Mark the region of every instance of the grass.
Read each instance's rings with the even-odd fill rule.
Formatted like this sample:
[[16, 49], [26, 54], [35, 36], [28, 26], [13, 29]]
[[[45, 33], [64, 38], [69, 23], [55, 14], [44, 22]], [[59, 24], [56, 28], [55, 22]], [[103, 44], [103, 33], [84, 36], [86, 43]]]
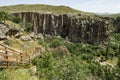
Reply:
[[16, 5], [6, 6], [2, 6], [1, 5], [0, 10], [10, 12], [48, 12], [58, 14], [72, 13], [86, 13], [88, 12], [83, 12], [69, 7], [65, 6], [55, 6], [47, 5], [39, 4], [35, 4], [29, 5], [31, 4], [27, 5], [29, 4], [19, 4], [21, 5]]
[[38, 41], [23, 41], [19, 39], [13, 38], [8, 38], [8, 40], [3, 41], [3, 45], [4, 44], [13, 48], [24, 51], [25, 52], [32, 50], [36, 47], [39, 47], [38, 43], [36, 42]]
[[9, 20], [7, 20], [6, 19], [5, 24], [11, 25], [9, 26], [14, 26], [20, 28], [20, 25]]
[[38, 80], [36, 76], [34, 75], [30, 75], [32, 74], [29, 69], [19, 68], [21, 69], [7, 69], [0, 71], [0, 80]]
[[116, 57], [113, 58], [108, 60], [105, 62], [109, 62], [107, 63], [114, 65], [112, 66], [116, 66], [118, 62], [118, 58]]

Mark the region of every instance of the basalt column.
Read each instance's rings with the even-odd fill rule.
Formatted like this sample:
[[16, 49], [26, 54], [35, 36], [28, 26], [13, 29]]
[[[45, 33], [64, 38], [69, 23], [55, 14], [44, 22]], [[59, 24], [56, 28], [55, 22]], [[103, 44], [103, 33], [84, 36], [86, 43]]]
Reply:
[[17, 13], [12, 13], [12, 15], [20, 17], [23, 21], [23, 22], [30, 23], [33, 25], [34, 31], [35, 33], [39, 33], [51, 35], [51, 36], [54, 35], [60, 36], [73, 42], [85, 42], [90, 43], [97, 42], [97, 43], [106, 41], [107, 39], [108, 41], [108, 35], [106, 33], [108, 25], [106, 23], [105, 19], [102, 17], [93, 16], [95, 17], [95, 18], [88, 16], [90, 17], [79, 15], [74, 15], [70, 16], [72, 15], [63, 14], [57, 15], [45, 13], [31, 12], [21, 12]]

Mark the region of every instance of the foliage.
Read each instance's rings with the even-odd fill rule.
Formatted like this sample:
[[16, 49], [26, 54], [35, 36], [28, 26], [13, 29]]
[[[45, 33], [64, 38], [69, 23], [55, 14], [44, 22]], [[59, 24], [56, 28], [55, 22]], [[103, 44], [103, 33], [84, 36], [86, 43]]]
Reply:
[[31, 77], [30, 73], [28, 69], [19, 68], [21, 69], [4, 69], [0, 71], [0, 80], [35, 80], [35, 79], [32, 75]]
[[[108, 45], [89, 44], [81, 43], [77, 43], [65, 42], [59, 38], [52, 38], [48, 39], [48, 38], [44, 40], [45, 44], [49, 45], [49, 47], [53, 47], [55, 44], [55, 47], [61, 45], [63, 45], [67, 47], [71, 54], [71, 56], [67, 57], [63, 57], [51, 55], [50, 60], [50, 61], [52, 65], [50, 69], [49, 66], [45, 69], [45, 67], [37, 67], [41, 69], [38, 70], [38, 72], [43, 73], [42, 78], [44, 77], [45, 80], [47, 80], [49, 77], [49, 80], [56, 79], [64, 80], [62, 79], [69, 80], [79, 80], [79, 78], [80, 76], [81, 78], [81, 80], [85, 80], [86, 76], [85, 78], [86, 75], [89, 80], [90, 75], [95, 76], [93, 77], [98, 77], [99, 79], [106, 80], [119, 80], [119, 68], [115, 67], [116, 68], [113, 68], [109, 65], [106, 64], [105, 66], [100, 64], [100, 62], [94, 62], [97, 56], [98, 57], [102, 60], [100, 61], [105, 61], [109, 59], [111, 60], [115, 57], [118, 57], [120, 51], [120, 47], [118, 43], [119, 42], [116, 42], [118, 38], [114, 36], [112, 36], [113, 40], [111, 40], [108, 44]], [[44, 60], [45, 62], [39, 62], [41, 58], [37, 58], [36, 63], [37, 66], [41, 65], [37, 63], [43, 63], [48, 64], [49, 60], [49, 58], [47, 58], [48, 61]], [[51, 75], [49, 73], [49, 76], [46, 72], [52, 73], [51, 74]], [[46, 71], [43, 72], [41, 71], [42, 69]], [[59, 42], [57, 46], [56, 43], [56, 42]], [[120, 59], [118, 62], [118, 66], [119, 64]], [[68, 75], [72, 77], [65, 76]], [[52, 54], [54, 53], [50, 53], [48, 54]], [[41, 76], [40, 73], [39, 76]], [[50, 76], [52, 75], [54, 75], [54, 76]], [[79, 75], [82, 75], [82, 78], [81, 76]], [[85, 72], [83, 71], [86, 70]], [[56, 51], [55, 53], [57, 53]], [[76, 76], [75, 74], [76, 72]], [[78, 73], [82, 73], [80, 74]]]
[[46, 39], [40, 39], [38, 42], [38, 44], [44, 46], [42, 47], [47, 47], [47, 43], [48, 44], [45, 40]]
[[13, 22], [18, 23], [22, 22], [21, 18], [19, 17], [13, 17], [12, 20]]
[[103, 66], [96, 62], [92, 62], [89, 66], [89, 69], [92, 71], [90, 71], [94, 76], [98, 76], [99, 77], [103, 80], [119, 80], [119, 76], [115, 74], [120, 74], [119, 71], [116, 71], [120, 69], [118, 68], [113, 68], [110, 66], [109, 65]]
[[64, 45], [64, 41], [61, 37], [57, 37], [53, 36], [54, 37], [45, 37], [45, 39], [41, 39], [38, 41], [38, 45], [39, 44], [45, 47], [53, 47], [54, 48], [61, 45]]
[[31, 23], [25, 23], [24, 27], [25, 25], [25, 31], [30, 33], [31, 32], [33, 31], [33, 27]]
[[38, 69], [39, 78], [41, 79], [50, 80], [55, 80], [53, 79], [58, 80], [87, 80], [86, 76], [88, 75], [86, 73], [88, 72], [86, 68], [87, 66], [86, 64], [82, 63], [79, 56], [78, 57], [76, 56], [70, 57], [70, 56], [59, 58], [61, 59], [54, 57], [53, 57], [52, 53], [48, 52], [46, 52], [41, 58], [37, 58], [32, 62], [37, 65]]
[[62, 38], [57, 37], [53, 37], [49, 42], [50, 42], [50, 47], [56, 47], [62, 45], [64, 43]]
[[120, 54], [118, 57], [118, 61], [117, 65], [120, 69]]
[[3, 43], [6, 45], [11, 46], [12, 44], [9, 40], [5, 40]]
[[0, 23], [6, 23], [4, 22], [10, 18], [10, 16], [7, 12], [3, 11], [0, 11]]

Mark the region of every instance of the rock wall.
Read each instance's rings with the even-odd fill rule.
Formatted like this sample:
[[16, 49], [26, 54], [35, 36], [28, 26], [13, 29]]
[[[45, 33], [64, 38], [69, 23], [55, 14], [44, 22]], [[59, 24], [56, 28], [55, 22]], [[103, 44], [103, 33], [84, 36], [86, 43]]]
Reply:
[[66, 38], [70, 41], [75, 42], [86, 42], [90, 43], [97, 42], [102, 42], [108, 40], [108, 35], [106, 34], [107, 28], [109, 23], [105, 21], [107, 20], [106, 19], [101, 17], [95, 16], [84, 16], [80, 14], [72, 15], [65, 14], [57, 15], [44, 13], [30, 12], [20, 12], [18, 13], [11, 13], [15, 16], [20, 16], [18, 17], [22, 18], [23, 22], [27, 22], [32, 23], [34, 28], [34, 32], [39, 33], [53, 35], [58, 35], [64, 38]]
[[21, 31], [20, 30], [20, 29], [13, 26], [2, 24], [0, 24], [0, 41], [3, 40], [7, 39], [8, 35], [10, 37], [14, 36]]
[[115, 32], [120, 33], [120, 17], [118, 17], [114, 20], [113, 24], [115, 28]]

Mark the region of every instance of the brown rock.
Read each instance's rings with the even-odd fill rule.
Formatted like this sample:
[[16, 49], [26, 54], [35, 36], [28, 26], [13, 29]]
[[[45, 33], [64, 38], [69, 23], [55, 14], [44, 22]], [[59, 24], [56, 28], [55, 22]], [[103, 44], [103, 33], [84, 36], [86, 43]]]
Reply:
[[[65, 14], [57, 15], [45, 13], [31, 12], [20, 12], [18, 13], [11, 13], [15, 16], [17, 16], [21, 17], [24, 22], [28, 22], [33, 24], [35, 34], [36, 33], [40, 33], [44, 34], [60, 36], [64, 38], [66, 38], [70, 41], [75, 42], [86, 42], [90, 43], [97, 42], [97, 43], [105, 41], [108, 39], [108, 35], [106, 35], [107, 27], [109, 26], [108, 23], [109, 25], [109, 20], [110, 19], [96, 16], [94, 16], [94, 18], [89, 16], [77, 15], [72, 16], [70, 15]], [[106, 22], [107, 20], [108, 22]]]
[[67, 55], [70, 54], [70, 53], [66, 46], [59, 46], [55, 48], [49, 48], [46, 50], [53, 52], [59, 52], [63, 54], [63, 55]]

